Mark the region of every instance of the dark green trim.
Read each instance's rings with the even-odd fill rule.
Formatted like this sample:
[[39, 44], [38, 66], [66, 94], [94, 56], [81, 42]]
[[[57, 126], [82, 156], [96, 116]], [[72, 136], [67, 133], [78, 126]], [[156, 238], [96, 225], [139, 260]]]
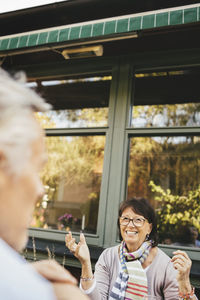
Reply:
[[89, 127], [85, 128], [77, 128], [57, 129], [46, 129], [46, 135], [49, 136], [68, 136], [81, 135], [79, 136], [88, 135], [105, 135], [108, 129], [107, 127], [97, 128], [99, 127], [94, 128]]
[[195, 7], [187, 6], [183, 9], [178, 7], [172, 10], [170, 9], [166, 9], [161, 12], [151, 11], [147, 13], [119, 17], [97, 21], [98, 20], [88, 23], [84, 23], [57, 28], [42, 30], [44, 31], [30, 32], [24, 34], [8, 37], [10, 36], [0, 38], [0, 52], [5, 54], [9, 51], [22, 49], [26, 50], [33, 47], [45, 46], [49, 47], [61, 44], [61, 43], [72, 42], [79, 40], [85, 41], [90, 39], [101, 38], [111, 38], [117, 37], [121, 34], [132, 33], [132, 32], [165, 27], [168, 26], [175, 26], [199, 22], [199, 3]]
[[48, 78], [53, 77], [58, 77], [65, 76], [71, 78], [72, 76], [75, 77], [80, 75], [84, 75], [101, 74], [112, 73], [112, 67], [117, 60], [115, 57], [111, 59], [101, 57], [103, 58], [96, 59], [98, 58], [79, 60], [65, 60], [60, 62], [44, 64], [40, 64], [19, 66], [15, 67], [15, 71], [21, 70], [25, 71], [29, 80], [45, 80], [48, 76]]
[[169, 128], [127, 128], [126, 131], [127, 132], [129, 136], [162, 136], [167, 135], [171, 136], [182, 135], [182, 136], [191, 135], [195, 136], [196, 135], [200, 135], [200, 127], [171, 127]]

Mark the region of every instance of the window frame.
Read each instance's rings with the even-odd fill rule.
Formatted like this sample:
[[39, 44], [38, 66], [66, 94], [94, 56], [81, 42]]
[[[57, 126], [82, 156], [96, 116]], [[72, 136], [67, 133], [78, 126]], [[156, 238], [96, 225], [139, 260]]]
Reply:
[[[61, 136], [87, 136], [104, 135], [106, 139], [105, 142], [104, 157], [102, 177], [100, 194], [99, 205], [97, 228], [96, 234], [85, 233], [88, 244], [96, 246], [103, 246], [103, 236], [105, 221], [106, 199], [108, 187], [109, 161], [109, 155], [111, 146], [112, 132], [113, 114], [115, 110], [115, 105], [114, 101], [115, 97], [115, 91], [116, 89], [113, 83], [113, 76], [115, 76], [114, 65], [115, 67], [115, 60], [107, 60], [103, 59], [102, 62], [94, 60], [94, 64], [85, 60], [81, 62], [77, 60], [72, 63], [71, 61], [64, 62], [62, 65], [58, 63], [57, 65], [53, 64], [49, 64], [48, 66], [39, 66], [38, 69], [32, 66], [27, 68], [26, 72], [29, 79], [34, 80], [38, 79], [42, 80], [48, 78], [54, 77], [58, 78], [64, 75], [69, 76], [90, 75], [103, 72], [110, 72], [112, 76], [109, 99], [109, 103], [108, 107], [109, 111], [108, 118], [108, 126], [102, 127], [63, 128], [45, 129], [46, 137]], [[30, 238], [36, 238], [48, 240], [54, 240], [59, 242], [64, 241], [66, 232], [57, 230], [37, 228], [30, 227], [28, 232]], [[75, 238], [79, 237], [79, 232], [74, 232], [73, 234]]]
[[[173, 68], [190, 67], [200, 66], [200, 55], [196, 51], [189, 50], [187, 51], [171, 51], [164, 53], [152, 53], [150, 61], [144, 54], [140, 54], [131, 59], [132, 65], [134, 72], [156, 71], [163, 70], [169, 70]], [[126, 117], [125, 140], [125, 144], [124, 148], [125, 154], [125, 160], [123, 166], [123, 180], [122, 184], [125, 192], [121, 194], [121, 198], [119, 203], [125, 199], [127, 195], [128, 164], [129, 158], [129, 144], [130, 138], [135, 137], [165, 136], [177, 136], [181, 135], [188, 136], [200, 136], [200, 126], [190, 127], [163, 127], [155, 128], [157, 127], [147, 128], [138, 128], [131, 127], [132, 104], [129, 99], [129, 110]], [[159, 248], [171, 257], [174, 250], [181, 249], [187, 252], [189, 256], [193, 261], [200, 262], [200, 248], [199, 250], [195, 248], [180, 246], [169, 245], [159, 244]], [[132, 90], [127, 93], [134, 95], [134, 78], [131, 85]], [[115, 242], [119, 242], [118, 235], [118, 229], [117, 231]], [[176, 56], [178, 52], [180, 55]]]

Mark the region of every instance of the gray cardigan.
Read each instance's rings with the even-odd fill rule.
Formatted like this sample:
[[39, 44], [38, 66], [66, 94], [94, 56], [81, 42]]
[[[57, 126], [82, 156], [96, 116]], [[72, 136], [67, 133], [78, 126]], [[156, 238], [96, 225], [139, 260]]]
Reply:
[[[158, 297], [158, 299], [177, 300], [179, 299], [178, 294], [178, 284], [176, 278], [176, 270], [174, 269], [169, 257], [162, 251], [159, 248], [157, 254], [152, 262], [147, 269], [148, 293], [154, 295]], [[95, 268], [95, 273], [94, 275], [97, 283], [94, 289], [87, 295], [93, 300], [108, 300], [110, 292], [111, 291], [119, 272], [119, 265], [118, 246], [105, 249], [98, 259]]]

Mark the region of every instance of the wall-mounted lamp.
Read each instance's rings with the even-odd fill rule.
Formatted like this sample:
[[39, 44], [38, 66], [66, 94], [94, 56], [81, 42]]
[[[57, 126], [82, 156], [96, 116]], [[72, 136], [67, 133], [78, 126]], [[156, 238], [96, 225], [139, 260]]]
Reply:
[[95, 46], [82, 47], [76, 48], [72, 48], [66, 49], [62, 51], [62, 54], [65, 59], [78, 58], [82, 58], [98, 56], [102, 56], [103, 54], [103, 46], [101, 45], [93, 45]]

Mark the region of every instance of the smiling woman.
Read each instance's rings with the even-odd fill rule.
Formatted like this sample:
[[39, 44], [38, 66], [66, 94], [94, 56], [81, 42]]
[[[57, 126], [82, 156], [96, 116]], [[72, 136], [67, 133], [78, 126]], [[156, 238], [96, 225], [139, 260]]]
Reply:
[[[145, 239], [145, 238], [148, 239], [150, 231], [151, 231], [152, 224], [147, 223], [145, 219], [140, 218], [140, 216], [133, 213], [131, 208], [128, 208], [124, 210], [123, 215], [120, 219], [120, 225], [121, 235], [126, 244], [126, 246], [130, 252], [132, 252], [138, 249], [138, 248]], [[134, 217], [132, 218], [128, 217], [130, 216]], [[143, 227], [142, 229], [140, 228]]]
[[[90, 298], [95, 300], [106, 299], [118, 299], [122, 300], [129, 299], [145, 299], [146, 296], [150, 295], [156, 299], [171, 299], [175, 300], [182, 299], [180, 295], [190, 294], [193, 300], [193, 291], [189, 281], [189, 275], [191, 264], [189, 257], [183, 251], [178, 251], [173, 258], [173, 264], [168, 256], [157, 247], [157, 225], [156, 216], [154, 210], [146, 199], [142, 198], [132, 198], [121, 203], [119, 210], [119, 214], [118, 223], [121, 241], [120, 245], [106, 249], [101, 255], [95, 267], [95, 272], [93, 276], [92, 271], [89, 251], [83, 233], [80, 237], [80, 241], [77, 245], [70, 232], [66, 237], [66, 245], [70, 250], [79, 260], [82, 266], [81, 287]], [[183, 266], [180, 268], [179, 261]], [[178, 270], [178, 277], [176, 270]]]

